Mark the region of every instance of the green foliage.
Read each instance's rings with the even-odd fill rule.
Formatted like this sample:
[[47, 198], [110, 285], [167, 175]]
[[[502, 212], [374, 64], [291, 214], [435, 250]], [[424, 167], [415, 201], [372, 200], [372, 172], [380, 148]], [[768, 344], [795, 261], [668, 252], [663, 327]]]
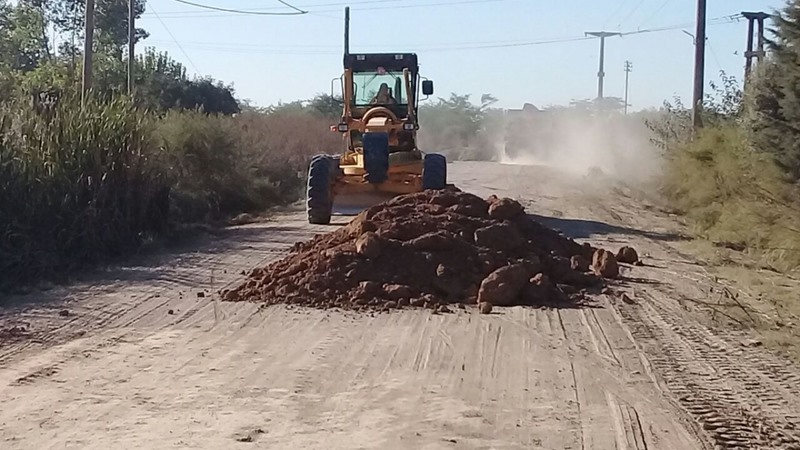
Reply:
[[236, 117], [211, 115], [197, 111], [170, 111], [162, 116], [140, 109], [121, 96], [108, 101], [91, 95], [83, 108], [76, 93], [65, 93], [54, 105], [17, 101], [0, 105], [0, 285], [24, 281], [121, 256], [156, 237], [168, 235], [179, 225], [189, 223], [216, 223], [240, 212], [258, 212], [275, 205], [294, 201], [302, 195], [305, 168], [313, 154], [337, 152], [341, 145], [340, 135], [330, 132], [327, 119], [313, 114], [247, 113]]
[[800, 106], [800, 34], [800, 2], [793, 0], [787, 2], [782, 12], [773, 17], [775, 38], [768, 42], [771, 51], [763, 64], [755, 71], [749, 91], [747, 123], [752, 132], [751, 136], [759, 150], [771, 154], [785, 171], [796, 181], [800, 181]]
[[0, 107], [0, 272], [5, 279], [37, 275], [51, 265], [92, 263], [103, 257], [114, 256], [139, 244], [144, 233], [160, 229], [163, 224], [159, 211], [153, 207], [163, 182], [149, 162], [151, 120], [122, 99], [103, 104], [90, 99], [86, 108], [79, 108], [77, 98], [65, 96], [55, 108], [39, 112], [24, 105], [7, 104]]
[[[78, 90], [82, 65], [79, 49], [71, 43], [59, 49], [59, 54], [51, 54], [46, 33], [51, 25], [65, 37], [74, 41], [79, 36], [83, 26], [83, 0], [56, 0], [41, 2], [22, 2], [12, 7], [4, 0], [0, 0], [0, 88], [0, 101], [7, 101], [13, 98], [25, 98], [42, 91], [74, 92]], [[240, 111], [232, 87], [210, 78], [188, 79], [184, 68], [164, 53], [157, 53], [151, 48], [137, 58], [135, 66], [135, 81], [138, 105], [162, 112], [171, 109], [200, 109], [211, 114], [232, 114]], [[93, 90], [98, 97], [108, 99], [126, 93], [127, 68], [123, 56], [127, 40], [127, 2], [116, 0], [98, 0], [96, 7], [95, 53], [93, 59]], [[137, 1], [135, 14], [140, 15], [144, 10], [144, 1]], [[137, 30], [136, 41], [147, 38], [145, 30]]]
[[788, 183], [783, 173], [770, 156], [753, 150], [744, 129], [734, 125], [721, 125], [703, 130], [695, 140], [678, 148], [669, 155], [665, 184], [665, 192], [676, 207], [692, 220], [699, 235], [712, 241], [737, 244], [759, 253], [770, 264], [779, 269], [788, 270], [800, 267], [800, 226], [800, 210], [796, 201], [796, 191]]
[[182, 221], [195, 222], [216, 220], [227, 214], [253, 210], [264, 205], [255, 198], [253, 180], [241, 165], [235, 137], [228, 124], [213, 116], [209, 116], [195, 111], [170, 111], [158, 124], [156, 135], [163, 152], [163, 166], [169, 168], [168, 175], [169, 183], [173, 188], [173, 208], [177, 218]]
[[36, 68], [40, 62], [48, 58], [47, 41], [45, 33], [46, 21], [40, 9], [23, 2], [13, 7], [9, 6], [6, 2], [1, 2], [0, 7], [0, 70], [12, 70], [27, 72]]
[[[667, 153], [676, 148], [687, 145], [692, 139], [693, 131], [692, 110], [684, 105], [680, 97], [674, 97], [673, 102], [665, 101], [661, 111], [644, 119], [647, 126], [654, 134], [652, 142]], [[712, 81], [709, 84], [710, 90], [703, 99], [702, 115], [704, 126], [712, 128], [740, 121], [743, 111], [743, 92], [736, 78], [732, 76], [728, 76], [724, 71], [720, 71], [720, 85]]]

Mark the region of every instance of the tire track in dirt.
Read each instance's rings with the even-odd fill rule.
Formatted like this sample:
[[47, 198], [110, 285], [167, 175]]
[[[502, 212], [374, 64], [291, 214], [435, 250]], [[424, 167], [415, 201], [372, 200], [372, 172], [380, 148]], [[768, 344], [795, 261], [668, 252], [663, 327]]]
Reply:
[[[680, 404], [695, 418], [712, 441], [723, 448], [738, 449], [795, 449], [800, 448], [800, 440], [792, 423], [779, 415], [792, 411], [791, 405], [774, 395], [773, 391], [747, 373], [747, 368], [723, 354], [724, 348], [716, 350], [686, 323], [685, 318], [659, 308], [658, 300], [651, 298], [646, 302], [640, 302], [637, 306], [621, 305], [617, 306], [619, 313], [630, 329], [635, 339], [644, 345], [651, 362], [671, 393], [678, 398]], [[758, 407], [760, 397], [771, 399], [773, 405], [767, 409]], [[738, 388], [734, 383], [745, 379], [749, 381], [748, 388]]]
[[[212, 290], [236, 283], [240, 272], [285, 255], [294, 242], [313, 235], [314, 229], [299, 221], [296, 214], [288, 216], [295, 222], [281, 224], [274, 240], [260, 240], [254, 245], [244, 245], [235, 235], [207, 245], [209, 248], [178, 255], [169, 267], [159, 266], [126, 267], [110, 273], [109, 279], [100, 279], [97, 283], [71, 289], [68, 296], [54, 292], [45, 296], [54, 298], [41, 305], [22, 305], [16, 310], [5, 311], [0, 320], [26, 323], [27, 331], [22, 339], [0, 343], [0, 366], [24, 352], [35, 349], [46, 349], [63, 342], [78, 338], [94, 331], [110, 327], [122, 328], [149, 322], [163, 326], [178, 325], [187, 320], [210, 303]], [[157, 315], [186, 305], [190, 307], [182, 312], [169, 315], [170, 320], [153, 320]], [[236, 250], [221, 254], [214, 247], [227, 245]], [[72, 311], [71, 299], [87, 300]], [[195, 298], [195, 291], [209, 291], [204, 298]], [[267, 234], [274, 224], [260, 225]], [[127, 285], [132, 282], [137, 289], [131, 292]], [[164, 257], [156, 254], [156, 259]], [[174, 303], [175, 308], [167, 308]]]
[[[771, 415], [782, 418], [790, 423], [800, 423], [800, 399], [797, 395], [797, 387], [786, 380], [791, 377], [777, 375], [772, 371], [764, 370], [765, 361], [754, 353], [742, 351], [741, 347], [728, 344], [705, 328], [700, 326], [689, 326], [679, 321], [674, 320], [675, 312], [654, 301], [651, 306], [663, 316], [669, 318], [668, 322], [675, 332], [687, 341], [693, 344], [693, 348], [703, 359], [711, 364], [723, 376], [738, 383], [742, 392], [751, 398], [751, 405]], [[795, 435], [795, 439], [800, 439], [800, 435]]]

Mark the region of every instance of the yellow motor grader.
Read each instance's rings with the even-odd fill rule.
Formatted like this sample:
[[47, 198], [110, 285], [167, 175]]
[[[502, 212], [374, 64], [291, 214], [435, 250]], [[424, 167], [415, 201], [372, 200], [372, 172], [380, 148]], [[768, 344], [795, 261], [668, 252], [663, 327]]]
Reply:
[[344, 73], [340, 78], [342, 93], [343, 113], [340, 121], [330, 129], [342, 134], [344, 151], [341, 155], [317, 155], [311, 159], [307, 181], [307, 212], [309, 224], [330, 224], [335, 202], [357, 197], [371, 199], [370, 203], [396, 195], [417, 192], [427, 189], [445, 189], [447, 182], [446, 158], [441, 154], [421, 152], [417, 145], [419, 90], [427, 97], [433, 94], [433, 81], [420, 79], [417, 55], [413, 53], [349, 53], [349, 8], [345, 8], [345, 34]]

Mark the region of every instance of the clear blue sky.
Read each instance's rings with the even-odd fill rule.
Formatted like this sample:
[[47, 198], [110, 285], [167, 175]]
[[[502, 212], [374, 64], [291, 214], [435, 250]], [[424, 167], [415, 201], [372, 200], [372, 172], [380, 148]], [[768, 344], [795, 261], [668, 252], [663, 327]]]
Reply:
[[[190, 71], [232, 83], [238, 96], [262, 106], [312, 97], [315, 93], [330, 92], [331, 79], [339, 76], [342, 69], [343, 13], [345, 4], [351, 6], [351, 51], [406, 51], [419, 53], [422, 75], [434, 80], [437, 96], [447, 97], [450, 93], [469, 94], [477, 102], [481, 94], [490, 93], [499, 99], [498, 107], [519, 108], [525, 101], [540, 106], [596, 97], [599, 43], [597, 39], [534, 45], [516, 44], [583, 37], [585, 31], [630, 31], [675, 26], [679, 29], [607, 38], [605, 96], [624, 96], [624, 60], [630, 60], [634, 66], [630, 76], [630, 102], [634, 109], [656, 106], [674, 95], [690, 101], [693, 71], [693, 39], [681, 30], [694, 34], [695, 0], [354, 0], [287, 0], [310, 13], [296, 16], [257, 16], [210, 11], [169, 0], [148, 0], [148, 10], [138, 23], [152, 34], [144, 44], [167, 51]], [[747, 21], [735, 22], [712, 19], [739, 14], [743, 10], [770, 12], [785, 5], [783, 0], [708, 0], [708, 14], [706, 78], [716, 80], [721, 69], [740, 79], [743, 71]], [[190, 0], [216, 7], [289, 14], [293, 11], [276, 0]]]

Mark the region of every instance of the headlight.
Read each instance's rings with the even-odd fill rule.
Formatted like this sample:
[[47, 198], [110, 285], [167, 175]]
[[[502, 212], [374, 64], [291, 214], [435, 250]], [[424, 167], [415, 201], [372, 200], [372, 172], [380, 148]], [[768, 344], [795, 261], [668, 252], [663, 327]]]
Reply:
[[403, 125], [403, 129], [406, 130], [414, 130], [415, 126], [413, 123], [404, 123]]
[[342, 123], [338, 125], [338, 131], [341, 132], [347, 132], [348, 130], [348, 124], [344, 123]]

